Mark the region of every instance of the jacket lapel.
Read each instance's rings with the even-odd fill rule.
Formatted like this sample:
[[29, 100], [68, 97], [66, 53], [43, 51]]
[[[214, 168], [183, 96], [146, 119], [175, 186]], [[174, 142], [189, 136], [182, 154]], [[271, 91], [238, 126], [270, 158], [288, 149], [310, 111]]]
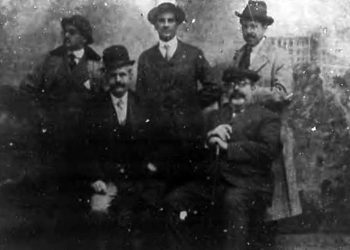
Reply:
[[269, 62], [269, 58], [268, 56], [270, 48], [270, 44], [268, 40], [265, 39], [265, 40], [260, 48], [257, 52], [257, 53], [250, 66], [250, 69], [257, 72], [261, 71], [261, 69], [265, 67], [265, 65]]

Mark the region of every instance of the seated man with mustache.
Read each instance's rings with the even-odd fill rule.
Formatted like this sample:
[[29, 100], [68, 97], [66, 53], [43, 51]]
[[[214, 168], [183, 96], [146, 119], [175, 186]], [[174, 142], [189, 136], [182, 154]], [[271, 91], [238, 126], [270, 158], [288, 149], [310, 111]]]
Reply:
[[[127, 228], [132, 227], [130, 220], [142, 192], [141, 181], [147, 171], [146, 167], [141, 170], [143, 155], [141, 134], [147, 122], [143, 117], [136, 95], [131, 90], [134, 60], [130, 60], [127, 49], [121, 45], [114, 45], [103, 50], [103, 65], [101, 77], [103, 92], [99, 93], [86, 104], [84, 119], [84, 132], [86, 153], [83, 162], [81, 172], [90, 183], [93, 190], [93, 194], [90, 200], [91, 212], [94, 214], [107, 215], [107, 218], [117, 219], [120, 226]], [[126, 239], [128, 237], [120, 237]]]
[[[217, 220], [217, 214], [221, 216], [219, 223], [213, 223], [219, 226], [219, 240], [223, 250], [244, 250], [249, 246], [258, 244], [255, 238], [262, 228], [266, 210], [271, 203], [273, 187], [273, 176], [271, 170], [271, 164], [281, 149], [280, 136], [280, 117], [259, 103], [255, 91], [255, 82], [259, 79], [259, 75], [254, 71], [235, 68], [228, 68], [223, 75], [225, 97], [227, 101], [220, 109], [212, 112], [208, 119], [207, 130], [207, 146], [209, 163], [203, 162], [203, 170], [197, 173], [203, 177], [199, 180], [188, 183], [176, 189], [166, 197], [167, 210], [169, 211], [169, 224], [177, 238], [183, 239], [179, 248], [186, 249], [191, 245], [202, 249], [216, 240], [210, 236], [211, 243], [207, 242], [201, 235], [199, 231], [188, 230], [200, 215], [210, 220]], [[200, 230], [212, 230], [212, 228], [202, 226]], [[210, 231], [209, 235], [214, 235]]]
[[256, 102], [255, 89], [255, 82], [259, 79], [259, 75], [253, 71], [234, 68], [230, 68], [224, 71], [223, 80], [228, 103], [217, 112], [212, 114], [210, 126], [211, 130], [208, 133], [208, 145], [217, 155], [217, 161], [215, 165], [218, 184], [216, 189], [217, 197], [222, 209], [222, 221], [224, 235], [223, 244], [223, 249], [247, 249], [247, 246], [255, 244], [254, 234], [262, 229], [266, 209], [271, 203], [273, 188], [273, 175], [271, 169], [272, 162], [281, 151], [280, 134], [281, 121], [278, 114], [272, 112], [260, 104]]

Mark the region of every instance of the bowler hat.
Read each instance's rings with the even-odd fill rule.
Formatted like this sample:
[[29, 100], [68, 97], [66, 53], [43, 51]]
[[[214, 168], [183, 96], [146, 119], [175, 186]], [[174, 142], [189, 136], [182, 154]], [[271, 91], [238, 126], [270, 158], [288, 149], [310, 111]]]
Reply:
[[222, 79], [225, 82], [232, 82], [243, 78], [247, 78], [254, 82], [258, 81], [260, 78], [260, 77], [255, 71], [244, 69], [240, 69], [236, 67], [230, 67], [225, 70], [224, 71]]
[[129, 55], [127, 50], [124, 46], [120, 45], [114, 45], [107, 48], [103, 51], [103, 61], [104, 65], [107, 70], [114, 70], [114, 69], [129, 65], [133, 65], [135, 62], [134, 60], [130, 60]]
[[263, 1], [249, 1], [242, 13], [240, 13], [236, 11], [235, 14], [242, 19], [257, 21], [261, 22], [267, 25], [271, 25], [274, 21], [273, 17], [267, 16], [267, 6], [265, 2]]
[[87, 40], [87, 44], [89, 44], [93, 43], [92, 32], [92, 28], [88, 20], [84, 17], [80, 15], [74, 15], [72, 16], [63, 18], [61, 22], [61, 26], [63, 30], [64, 29], [66, 25], [72, 25], [77, 28], [83, 37]]
[[169, 2], [165, 2], [150, 10], [147, 17], [150, 23], [155, 24], [159, 15], [166, 12], [171, 12], [175, 14], [176, 21], [178, 24], [182, 23], [185, 19], [185, 14], [183, 10], [179, 7]]

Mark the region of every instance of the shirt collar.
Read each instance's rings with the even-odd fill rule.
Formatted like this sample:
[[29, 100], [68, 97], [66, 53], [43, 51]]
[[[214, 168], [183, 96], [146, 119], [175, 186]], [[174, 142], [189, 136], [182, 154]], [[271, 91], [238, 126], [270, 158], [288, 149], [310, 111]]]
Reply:
[[176, 36], [173, 36], [175, 37], [170, 40], [166, 42], [161, 40], [159, 42], [159, 46], [160, 48], [164, 48], [164, 45], [167, 45], [165, 44], [169, 45], [170, 48], [176, 48], [178, 44], [178, 40]]
[[252, 48], [252, 52], [255, 53], [261, 48], [263, 44], [266, 39], [265, 35], [259, 42], [258, 44], [253, 47]]
[[81, 59], [83, 56], [85, 51], [83, 50], [85, 49], [82, 49], [74, 51], [70, 52], [75, 56], [75, 58]]
[[112, 94], [110, 94], [113, 104], [116, 105], [121, 101], [122, 101], [122, 103], [126, 104], [128, 99], [128, 91], [126, 91], [126, 93], [121, 97], [120, 98], [116, 97]]

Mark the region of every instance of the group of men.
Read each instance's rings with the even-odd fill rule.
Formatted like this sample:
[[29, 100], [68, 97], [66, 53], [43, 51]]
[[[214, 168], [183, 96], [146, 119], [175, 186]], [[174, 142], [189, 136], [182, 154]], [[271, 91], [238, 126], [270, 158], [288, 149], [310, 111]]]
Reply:
[[[40, 126], [41, 154], [52, 173], [48, 175], [68, 197], [76, 191], [78, 196], [89, 194], [87, 207], [97, 213], [113, 212], [117, 216], [131, 214], [128, 226], [138, 224], [138, 213], [148, 209], [152, 212], [161, 211], [167, 222], [167, 249], [192, 249], [203, 246], [200, 236], [190, 230], [190, 222], [199, 218], [200, 222], [219, 219], [217, 224], [220, 231], [217, 235], [221, 249], [264, 249], [258, 243], [257, 237], [263, 227], [266, 210], [271, 205], [274, 186], [272, 163], [282, 156], [283, 130], [283, 113], [292, 93], [292, 75], [290, 62], [285, 52], [272, 46], [264, 35], [267, 28], [275, 20], [268, 16], [265, 1], [250, 1], [243, 12], [235, 14], [240, 18], [245, 45], [235, 54], [232, 66], [223, 72], [222, 85], [214, 82], [210, 66], [201, 50], [178, 39], [175, 32], [185, 19], [185, 13], [181, 8], [171, 3], [163, 3], [148, 12], [148, 19], [159, 34], [159, 43], [142, 53], [138, 59], [136, 91], [131, 90], [134, 60], [130, 59], [127, 49], [121, 45], [113, 45], [103, 51], [101, 67], [100, 56], [88, 45], [93, 42], [91, 25], [83, 16], [75, 15], [61, 20], [64, 44], [52, 51], [23, 82], [22, 88], [32, 99], [40, 114]], [[204, 114], [202, 110], [216, 102], [221, 108]]]

